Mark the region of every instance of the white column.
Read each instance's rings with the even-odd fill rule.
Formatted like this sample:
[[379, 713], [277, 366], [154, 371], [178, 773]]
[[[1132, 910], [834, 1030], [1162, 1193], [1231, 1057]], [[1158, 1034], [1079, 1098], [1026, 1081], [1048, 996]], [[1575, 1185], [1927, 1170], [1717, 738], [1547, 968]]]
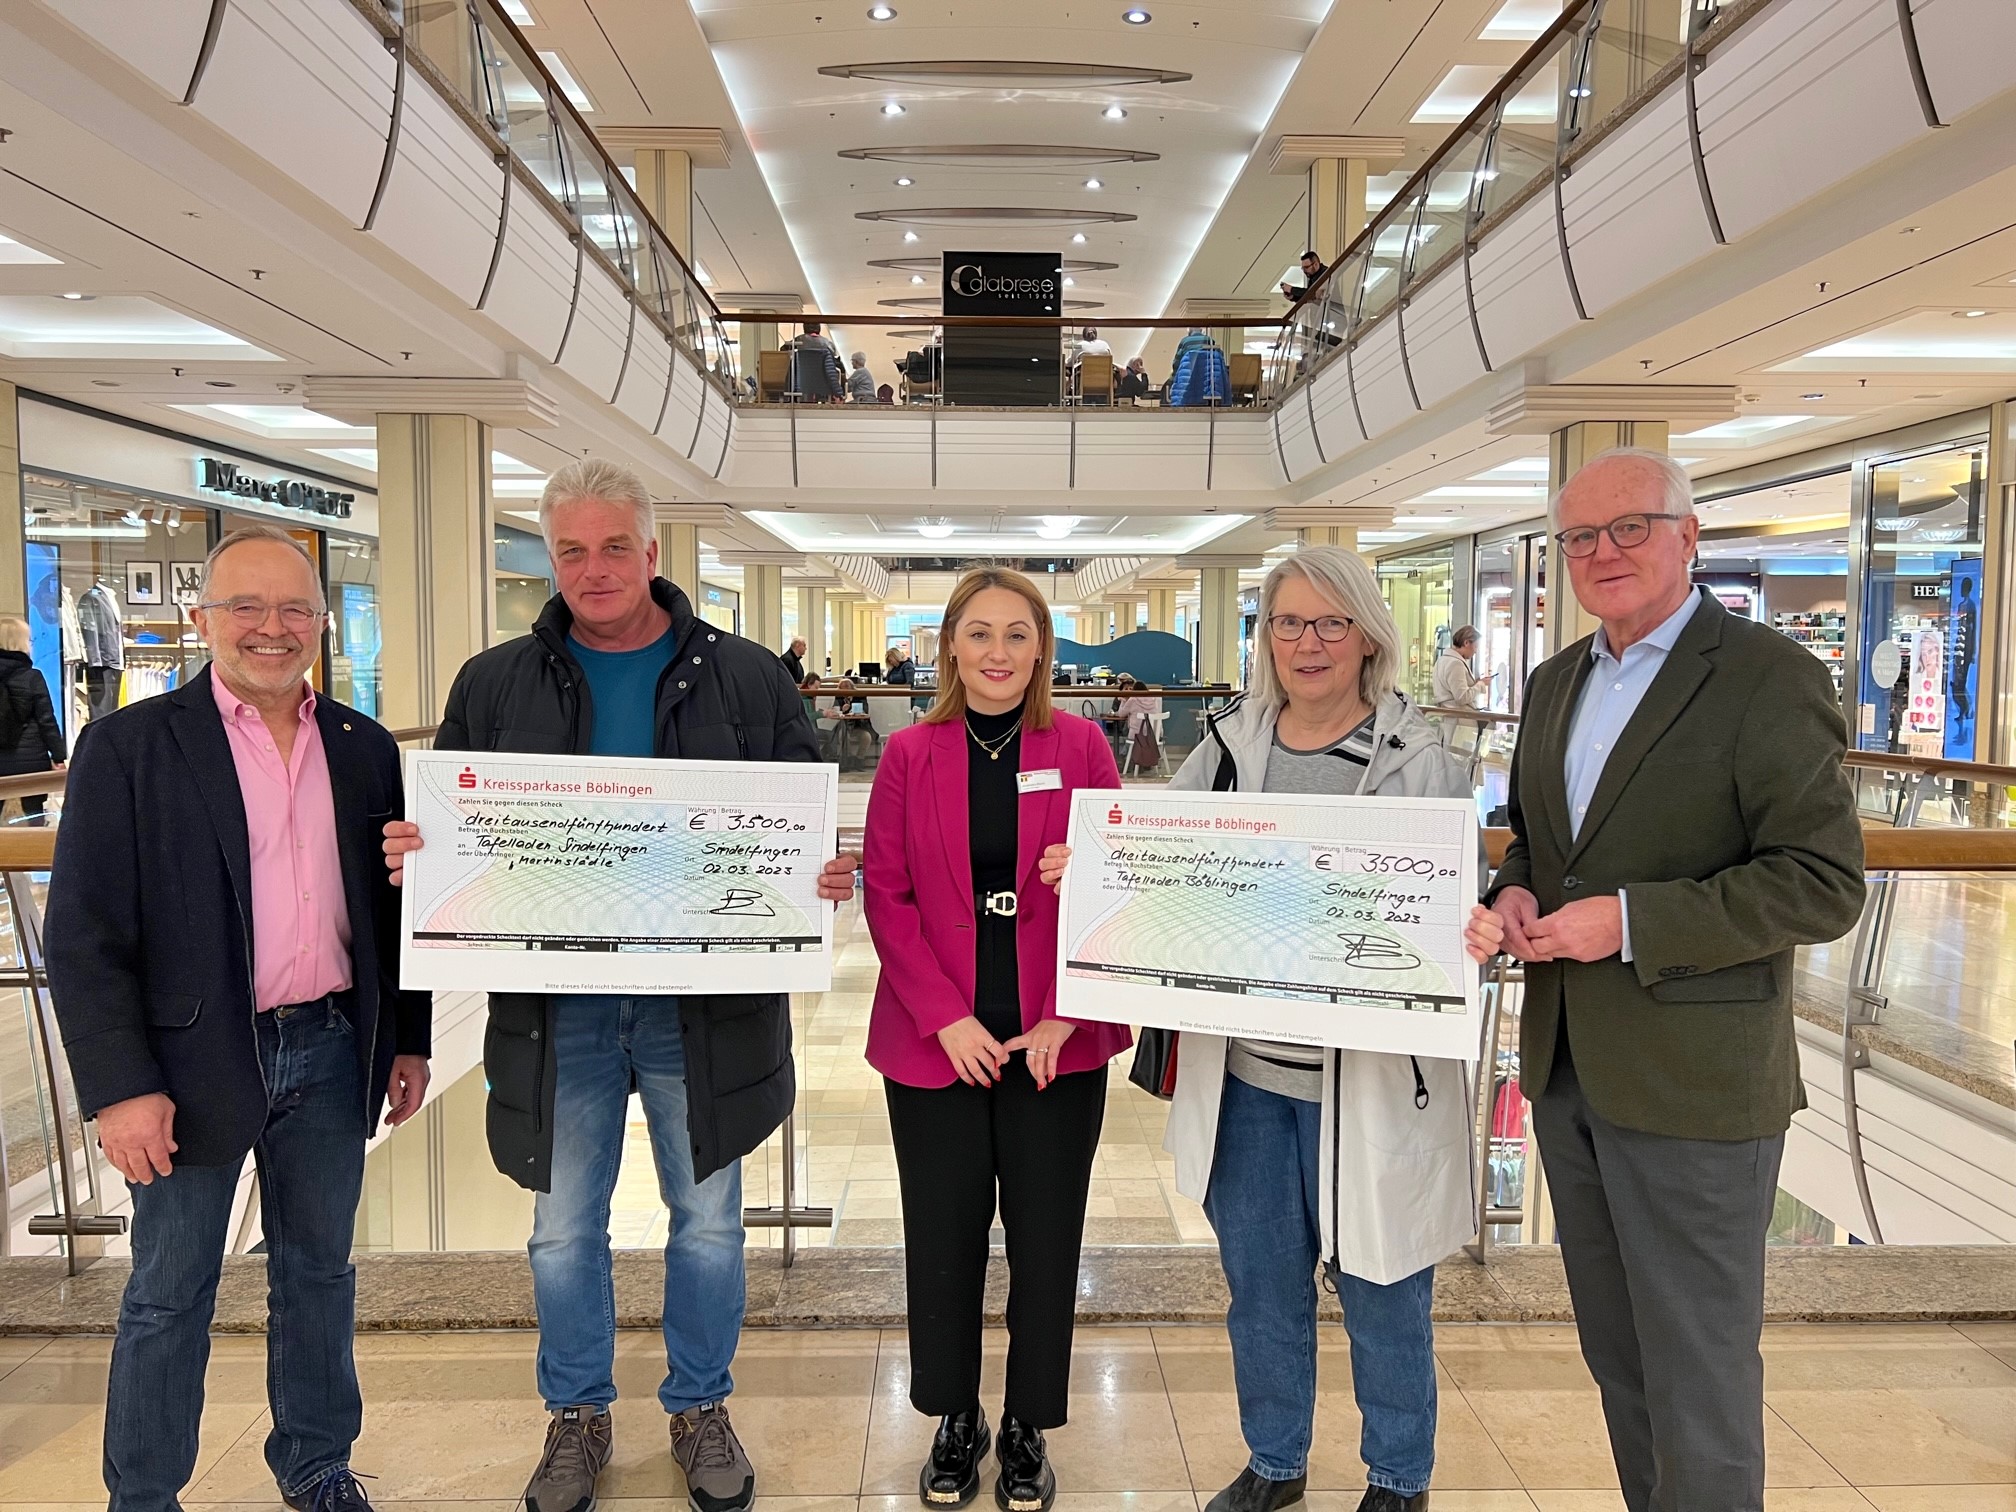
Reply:
[[489, 646], [494, 618], [494, 554], [489, 463], [489, 426], [469, 416], [444, 414], [380, 414], [376, 416], [381, 584], [383, 718], [388, 727], [405, 728], [437, 723], [450, 686], [465, 660]]

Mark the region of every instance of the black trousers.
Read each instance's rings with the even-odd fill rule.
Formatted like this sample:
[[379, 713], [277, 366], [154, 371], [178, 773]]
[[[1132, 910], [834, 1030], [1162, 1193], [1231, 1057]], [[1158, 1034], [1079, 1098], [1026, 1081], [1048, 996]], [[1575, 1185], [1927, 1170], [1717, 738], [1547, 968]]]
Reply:
[[1009, 1267], [1006, 1413], [1040, 1429], [1066, 1423], [1076, 1291], [1089, 1181], [1102, 1124], [1107, 1082], [1106, 1067], [1063, 1075], [1039, 1092], [1021, 1054], [1015, 1055], [994, 1088], [957, 1083], [927, 1090], [884, 1080], [903, 1204], [913, 1406], [936, 1418], [979, 1406], [982, 1326], [990, 1231], [998, 1197]]

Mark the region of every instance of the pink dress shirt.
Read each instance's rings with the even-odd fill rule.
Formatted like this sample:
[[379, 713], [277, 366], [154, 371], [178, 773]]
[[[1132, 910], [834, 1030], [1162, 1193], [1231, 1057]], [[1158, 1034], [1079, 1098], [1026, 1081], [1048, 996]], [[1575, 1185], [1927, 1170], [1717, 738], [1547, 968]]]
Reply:
[[262, 1012], [281, 1005], [312, 1001], [352, 986], [351, 931], [343, 885], [332, 792], [325, 751], [314, 714], [315, 694], [305, 687], [290, 762], [284, 763], [256, 708], [239, 700], [213, 671], [211, 681], [234, 761], [247, 824], [250, 851], [255, 1009]]

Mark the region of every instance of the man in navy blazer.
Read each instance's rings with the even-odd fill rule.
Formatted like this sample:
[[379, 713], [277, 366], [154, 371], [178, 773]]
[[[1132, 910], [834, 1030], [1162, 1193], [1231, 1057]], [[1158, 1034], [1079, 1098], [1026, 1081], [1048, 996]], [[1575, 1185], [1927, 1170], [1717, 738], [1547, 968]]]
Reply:
[[210, 1322], [236, 1190], [247, 1152], [257, 1161], [270, 1290], [268, 1463], [289, 1508], [344, 1512], [368, 1506], [347, 1462], [363, 1416], [352, 1356], [355, 1284], [350, 1252], [367, 1142], [391, 1091], [393, 1125], [417, 1112], [427, 1086], [432, 997], [397, 989], [398, 905], [378, 848], [383, 825], [403, 812], [399, 753], [389, 733], [366, 716], [313, 692], [304, 679], [319, 653], [328, 612], [318, 570], [285, 532], [256, 526], [228, 534], [206, 561], [194, 620], [212, 652], [212, 666], [180, 688], [91, 722], [73, 757], [47, 902], [46, 955], [53, 1000], [82, 1110], [132, 1192], [134, 1268], [123, 1298], [108, 1387], [104, 1467], [112, 1512], [174, 1512], [196, 1460]]

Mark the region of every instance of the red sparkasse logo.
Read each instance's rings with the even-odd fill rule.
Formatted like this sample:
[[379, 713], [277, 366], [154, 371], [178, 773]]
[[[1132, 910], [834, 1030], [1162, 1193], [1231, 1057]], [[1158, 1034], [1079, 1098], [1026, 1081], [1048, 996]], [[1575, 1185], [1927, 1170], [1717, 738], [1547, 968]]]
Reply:
[[466, 767], [458, 774], [457, 781], [458, 789], [471, 790], [477, 787], [477, 779], [472, 769]]
[[1116, 803], [1109, 808], [1107, 819], [1108, 824], [1119, 824], [1124, 822], [1124, 817], [1120, 806]]

